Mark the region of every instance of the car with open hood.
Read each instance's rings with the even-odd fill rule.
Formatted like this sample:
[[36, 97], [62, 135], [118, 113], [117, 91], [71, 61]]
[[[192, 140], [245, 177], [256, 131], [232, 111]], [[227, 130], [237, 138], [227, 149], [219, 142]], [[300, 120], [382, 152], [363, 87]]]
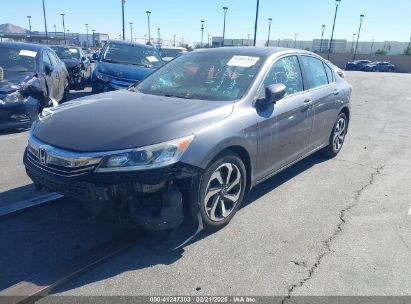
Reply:
[[94, 70], [92, 76], [92, 89], [93, 93], [97, 93], [128, 88], [131, 85], [142, 80], [164, 64], [157, 50], [151, 46], [142, 44], [123, 41], [108, 41], [102, 49]]
[[319, 150], [332, 158], [341, 151], [347, 133], [350, 116], [350, 100], [352, 88], [325, 60], [313, 53], [307, 51], [277, 48], [227, 48], [197, 50], [177, 58], [153, 73], [141, 82], [127, 89], [86, 97], [49, 110], [32, 127], [24, 157], [26, 171], [38, 189], [48, 189], [79, 200], [96, 216], [108, 209], [126, 210], [132, 220], [149, 229], [169, 229], [180, 225], [185, 217], [191, 217], [209, 230], [221, 228], [228, 223], [240, 207], [245, 196], [253, 187], [309, 155]]
[[65, 64], [69, 74], [69, 85], [70, 89], [77, 90], [82, 90], [88, 85], [91, 80], [92, 69], [90, 60], [83, 51], [82, 48], [78, 47], [59, 45], [49, 47], [54, 50], [57, 55]]
[[[46, 46], [25, 43], [7, 42], [0, 42], [0, 129], [13, 129], [30, 127], [32, 122], [37, 119], [39, 112], [45, 107], [51, 105], [51, 100], [58, 102], [63, 101], [68, 98], [68, 73], [64, 64], [51, 49]], [[34, 94], [38, 98], [32, 98]], [[34, 90], [36, 94], [31, 93]]]

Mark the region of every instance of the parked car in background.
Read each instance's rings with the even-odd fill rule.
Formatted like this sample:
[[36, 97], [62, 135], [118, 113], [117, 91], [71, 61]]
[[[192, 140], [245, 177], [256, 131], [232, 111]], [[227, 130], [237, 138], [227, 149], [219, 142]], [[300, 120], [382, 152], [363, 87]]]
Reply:
[[54, 50], [58, 56], [65, 64], [68, 71], [70, 77], [69, 79], [70, 89], [77, 90], [83, 90], [91, 80], [92, 67], [90, 61], [80, 47], [64, 46], [50, 46], [50, 48]]
[[37, 119], [38, 115], [42, 108], [51, 105], [51, 100], [58, 102], [62, 102], [68, 98], [69, 88], [69, 76], [65, 65], [58, 57], [53, 50], [46, 46], [25, 43], [7, 42], [0, 42], [0, 129], [8, 129], [25, 128], [30, 127], [31, 123]]
[[92, 89], [93, 93], [105, 92], [115, 90], [127, 88], [135, 83], [142, 80], [164, 64], [157, 50], [151, 46], [141, 44], [122, 41], [108, 41], [102, 50], [98, 61], [92, 75]]
[[183, 47], [161, 47], [159, 50], [161, 56], [163, 61], [166, 62], [168, 62], [185, 53], [187, 53], [187, 49]]
[[245, 196], [253, 187], [309, 155], [320, 150], [329, 157], [335, 157], [341, 150], [349, 127], [351, 87], [325, 60], [311, 52], [291, 49], [229, 47], [199, 50], [177, 58], [129, 89], [84, 98], [56, 108], [32, 127], [24, 159], [26, 171], [39, 189], [45, 188], [81, 200], [89, 211], [99, 214], [110, 207], [128, 211], [131, 219], [148, 229], [171, 229], [183, 222], [183, 205], [187, 206], [187, 215], [202, 221], [204, 227], [209, 230], [221, 228], [228, 223], [239, 209]]
[[364, 66], [371, 63], [371, 61], [369, 60], [356, 60], [358, 61], [349, 62], [346, 64], [346, 68], [344, 68], [348, 71], [362, 71], [364, 70]]
[[389, 62], [373, 62], [364, 66], [364, 71], [371, 72], [394, 72], [395, 70], [395, 65], [394, 65]]

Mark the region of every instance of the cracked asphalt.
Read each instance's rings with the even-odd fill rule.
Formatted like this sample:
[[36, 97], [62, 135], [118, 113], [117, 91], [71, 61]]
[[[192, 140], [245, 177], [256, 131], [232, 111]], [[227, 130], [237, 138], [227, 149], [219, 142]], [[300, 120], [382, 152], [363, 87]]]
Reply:
[[[411, 75], [398, 74], [347, 72], [347, 80], [353, 85], [352, 112], [348, 136], [341, 153], [333, 160], [315, 154], [260, 185], [249, 194], [243, 207], [228, 226], [213, 234], [202, 234], [181, 250], [167, 251], [152, 248], [143, 240], [127, 251], [74, 280], [58, 290], [57, 295], [122, 295], [233, 295], [280, 296], [283, 303], [291, 302], [294, 296], [411, 296], [411, 215], [407, 215], [411, 202]], [[28, 184], [25, 195], [33, 195], [17, 156], [10, 164], [1, 157], [0, 197], [9, 201], [17, 194], [12, 190]], [[18, 156], [24, 144], [24, 136], [6, 139], [16, 134], [0, 135], [0, 152], [12, 151]]]

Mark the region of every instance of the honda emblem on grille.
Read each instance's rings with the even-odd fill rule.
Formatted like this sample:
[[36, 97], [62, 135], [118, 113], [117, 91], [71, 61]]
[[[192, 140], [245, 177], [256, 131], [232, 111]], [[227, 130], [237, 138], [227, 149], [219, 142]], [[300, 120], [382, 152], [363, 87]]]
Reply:
[[47, 163], [47, 157], [48, 159], [47, 151], [45, 149], [41, 148], [40, 147], [38, 151], [39, 153], [39, 161], [42, 165], [46, 165]]

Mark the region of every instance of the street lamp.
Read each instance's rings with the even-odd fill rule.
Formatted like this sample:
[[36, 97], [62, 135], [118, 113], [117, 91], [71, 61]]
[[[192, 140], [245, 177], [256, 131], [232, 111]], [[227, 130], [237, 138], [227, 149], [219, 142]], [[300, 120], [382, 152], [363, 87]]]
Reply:
[[146, 11], [148, 22], [148, 42], [151, 43], [151, 39], [150, 28], [150, 19], [151, 11]]
[[203, 45], [203, 40], [204, 26], [204, 22], [206, 21], [202, 20], [201, 21], [201, 42], [200, 46], [202, 49]]
[[157, 44], [160, 45], [161, 36], [160, 35], [160, 28], [157, 28], [158, 32], [158, 39]]
[[46, 40], [47, 45], [48, 43], [48, 35], [47, 26], [46, 13], [44, 0], [42, 2], [43, 6], [43, 10], [44, 22], [45, 28]]
[[226, 15], [228, 8], [229, 7], [223, 7], [224, 15], [223, 31], [223, 35], [221, 45], [223, 48], [224, 44], [225, 35], [226, 21]]
[[27, 16], [29, 24], [29, 31], [30, 37], [30, 41], [32, 41], [31, 35], [32, 35], [31, 19], [31, 16]]
[[254, 35], [253, 46], [256, 46], [257, 32], [258, 21], [259, 5], [259, 0], [257, 0], [256, 9], [255, 27]]
[[360, 17], [360, 22], [359, 29], [358, 31], [356, 44], [353, 58], [353, 60], [354, 62], [357, 54], [359, 40], [362, 26], [362, 23], [365, 16], [363, 15], [365, 14], [361, 14]]
[[70, 30], [69, 29], [65, 30], [67, 31], [67, 35], [68, 39], [70, 37], [69, 33], [70, 35]]
[[370, 52], [370, 56], [373, 52], [374, 44], [375, 43], [375, 39], [372, 39], [372, 43]]
[[269, 21], [268, 36], [267, 43], [267, 47], [269, 46], [270, 38], [270, 34], [271, 28], [272, 18], [269, 18], [268, 21]]
[[95, 45], [95, 31], [96, 30], [92, 29], [92, 47], [96, 46]]
[[147, 36], [148, 35], [144, 34], [144, 42], [146, 45], [147, 41]]
[[208, 41], [207, 39], [208, 48], [212, 47], [211, 46], [210, 41], [210, 34], [208, 34]]
[[125, 24], [124, 11], [124, 7], [126, 0], [122, 0], [122, 28], [123, 40], [125, 40]]
[[63, 30], [64, 40], [64, 44], [66, 44], [65, 31], [66, 31], [65, 28], [65, 23], [64, 18], [65, 14], [63, 13], [59, 15], [63, 16], [62, 17]]
[[174, 37], [173, 45], [175, 48], [176, 44], [176, 36], [174, 33], [173, 37]]
[[298, 34], [295, 34], [295, 45], [294, 43], [295, 47], [296, 49], [297, 47], [297, 40]]
[[328, 53], [328, 57], [326, 58], [330, 59], [330, 55], [332, 47], [333, 40], [335, 27], [337, 15], [339, 6], [341, 2], [341, 0], [336, 0], [335, 3], [335, 12], [333, 25], [331, 37], [329, 44]]
[[89, 47], [89, 43], [88, 30], [88, 24], [85, 24], [86, 28], [86, 32], [87, 42], [87, 47]]
[[131, 38], [131, 42], [133, 42], [133, 23], [131, 22], [129, 23], [130, 27], [130, 32]]
[[324, 35], [324, 31], [326, 27], [326, 25], [322, 25], [322, 32], [321, 39], [320, 48], [319, 52], [321, 53], [322, 52], [323, 40]]
[[355, 52], [354, 51], [354, 45], [355, 41], [356, 33], [353, 33], [353, 37], [351, 49], [351, 53]]

